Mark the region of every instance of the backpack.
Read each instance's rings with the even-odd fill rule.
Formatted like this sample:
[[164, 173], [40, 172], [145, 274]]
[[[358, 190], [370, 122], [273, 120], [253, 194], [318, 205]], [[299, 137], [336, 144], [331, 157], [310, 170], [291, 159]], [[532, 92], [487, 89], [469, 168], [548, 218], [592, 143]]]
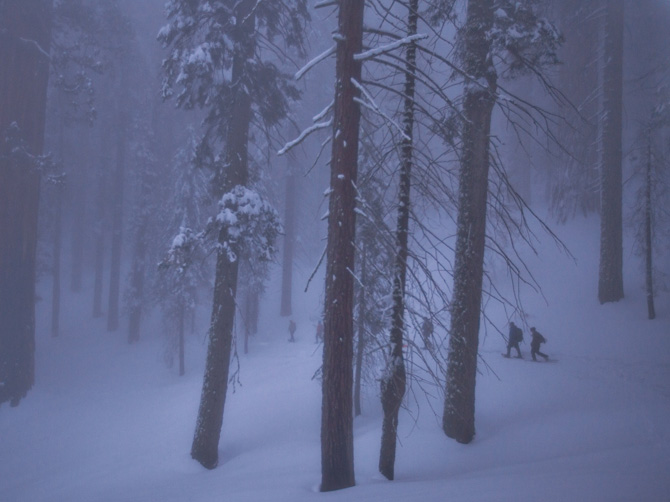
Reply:
[[521, 329], [517, 326], [515, 326], [513, 330], [513, 335], [512, 337], [514, 342], [522, 342], [523, 340], [523, 333]]

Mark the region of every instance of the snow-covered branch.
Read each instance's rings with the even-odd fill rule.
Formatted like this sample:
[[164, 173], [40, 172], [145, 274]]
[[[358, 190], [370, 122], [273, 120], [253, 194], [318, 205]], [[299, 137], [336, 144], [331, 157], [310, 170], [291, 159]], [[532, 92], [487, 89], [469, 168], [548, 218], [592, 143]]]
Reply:
[[334, 54], [336, 49], [335, 44], [328, 49], [319, 55], [314, 58], [303, 66], [299, 71], [295, 73], [294, 78], [299, 81], [308, 71], [322, 61]]
[[282, 155], [300, 143], [308, 136], [318, 130], [330, 127], [332, 126], [333, 120], [331, 119], [325, 122], [320, 122], [313, 125], [302, 131], [299, 136], [295, 139], [287, 143], [283, 148], [278, 151], [278, 155]]
[[391, 43], [354, 55], [355, 60], [361, 61], [374, 58], [385, 53], [391, 52], [405, 45], [408, 45], [418, 40], [428, 38], [428, 34], [418, 34], [405, 37]]

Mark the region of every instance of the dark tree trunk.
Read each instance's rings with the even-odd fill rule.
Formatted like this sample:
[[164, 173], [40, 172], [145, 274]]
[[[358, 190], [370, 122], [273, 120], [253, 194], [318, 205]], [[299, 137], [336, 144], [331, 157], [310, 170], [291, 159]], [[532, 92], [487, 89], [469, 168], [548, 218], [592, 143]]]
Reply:
[[107, 324], [108, 331], [116, 331], [119, 326], [121, 262], [123, 235], [123, 206], [127, 139], [126, 135], [127, 123], [127, 115], [122, 101], [120, 105], [116, 128], [116, 167], [114, 172], [113, 191], [111, 249], [109, 296]]
[[40, 175], [34, 167], [10, 157], [2, 140], [11, 124], [16, 123], [30, 153], [41, 156], [43, 146], [51, 32], [51, 2], [46, 0], [24, 0], [0, 3], [0, 236], [0, 360], [0, 403], [8, 401], [15, 407], [34, 384], [36, 246], [40, 183]]
[[651, 131], [649, 131], [646, 171], [645, 190], [645, 268], [647, 301], [648, 311], [648, 319], [652, 320], [656, 317], [655, 313], [653, 279], [653, 272], [652, 225], [652, 161], [651, 138]]
[[353, 100], [360, 95], [351, 79], [361, 80], [361, 62], [354, 60], [354, 55], [361, 52], [364, 9], [364, 0], [341, 0], [339, 4], [338, 31], [336, 58], [336, 87], [335, 92], [328, 228], [327, 263], [325, 291], [321, 437], [322, 476], [321, 491], [330, 491], [355, 486], [353, 446], [353, 421], [352, 404], [353, 320], [355, 209], [360, 113], [359, 105]]
[[[399, 412], [406, 389], [406, 373], [403, 354], [406, 271], [407, 267], [411, 185], [411, 175], [413, 160], [414, 98], [415, 92], [416, 46], [412, 43], [407, 46], [404, 99], [403, 129], [405, 136], [402, 142], [399, 188], [399, 200], [395, 241], [396, 249], [392, 297], [393, 301], [390, 338], [391, 351], [387, 366], [381, 380], [381, 400], [384, 413], [379, 463], [379, 471], [389, 480], [394, 480], [394, 470], [398, 421]], [[411, 0], [409, 6], [407, 36], [416, 35], [418, 19], [418, 0]]]
[[[288, 316], [292, 315], [292, 279], [295, 231], [295, 213], [296, 191], [296, 178], [294, 174], [289, 173], [286, 178], [285, 209], [284, 234], [282, 277], [281, 302], [280, 316]], [[294, 156], [287, 157], [287, 162], [291, 162]]]
[[358, 304], [358, 335], [356, 353], [356, 360], [354, 378], [354, 392], [353, 396], [354, 402], [354, 416], [361, 416], [361, 394], [363, 357], [366, 343], [365, 313], [367, 309], [366, 301], [367, 271], [367, 258], [366, 249], [367, 247], [364, 241], [361, 253], [361, 265], [360, 282]]
[[464, 29], [464, 56], [465, 72], [474, 79], [487, 82], [488, 88], [472, 85], [467, 88], [464, 99], [462, 145], [459, 179], [459, 192], [453, 292], [451, 308], [451, 323], [443, 427], [445, 434], [461, 443], [469, 443], [474, 437], [475, 390], [485, 243], [491, 114], [495, 101], [496, 78], [490, 58], [490, 40], [486, 36], [493, 23], [493, 0], [469, 0], [467, 4], [467, 17]]
[[[218, 448], [226, 398], [233, 333], [239, 260], [229, 261], [226, 251], [219, 251], [217, 258], [213, 305], [205, 372], [199, 410], [194, 438], [190, 455], [208, 469], [213, 469], [218, 463]], [[248, 140], [251, 117], [251, 97], [244, 92], [244, 86], [239, 85], [233, 106], [234, 123], [228, 131], [226, 139], [227, 158], [225, 171], [217, 172], [217, 190], [219, 197], [239, 185], [246, 185], [248, 181]], [[243, 0], [237, 4], [236, 18], [241, 24], [240, 28], [246, 38], [243, 43], [238, 44], [238, 51], [233, 55], [232, 82], [239, 82], [243, 73], [243, 66], [247, 58], [252, 55], [254, 50], [253, 35], [255, 27], [255, 18], [253, 14], [254, 0]], [[227, 230], [224, 226], [219, 233], [219, 243], [227, 241]]]
[[602, 122], [601, 157], [601, 230], [598, 296], [600, 303], [615, 302], [624, 297], [623, 283], [622, 204], [622, 106], [623, 66], [624, 0], [608, 0], [604, 9], [605, 28], [604, 32]]

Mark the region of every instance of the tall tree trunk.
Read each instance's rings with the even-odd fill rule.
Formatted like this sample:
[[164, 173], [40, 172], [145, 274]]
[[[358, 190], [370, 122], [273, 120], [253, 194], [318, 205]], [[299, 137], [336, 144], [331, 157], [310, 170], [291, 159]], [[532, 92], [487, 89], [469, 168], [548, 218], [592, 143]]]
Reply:
[[53, 230], [54, 234], [52, 264], [52, 302], [51, 333], [55, 338], [59, 335], [60, 325], [61, 282], [61, 259], [62, 237], [62, 216], [63, 194], [63, 187], [59, 184], [55, 189], [54, 225]]
[[358, 306], [358, 335], [356, 353], [356, 360], [354, 378], [354, 392], [353, 396], [354, 402], [354, 416], [361, 416], [361, 395], [363, 358], [366, 342], [365, 315], [367, 310], [366, 299], [367, 293], [366, 289], [367, 285], [367, 247], [364, 241], [361, 253], [361, 267]]
[[[116, 331], [119, 326], [121, 262], [123, 235], [123, 206], [127, 139], [126, 135], [127, 123], [127, 112], [121, 99], [116, 128], [116, 166], [114, 174], [112, 218], [111, 252], [107, 326], [108, 331]], [[120, 92], [126, 91], [121, 84]]]
[[603, 67], [602, 134], [600, 154], [601, 174], [601, 230], [598, 296], [600, 303], [615, 302], [624, 297], [623, 282], [622, 206], [622, 117], [624, 0], [608, 0], [604, 8], [605, 16]]
[[652, 245], [652, 168], [651, 130], [649, 131], [645, 183], [645, 258], [646, 286], [648, 313], [648, 319], [652, 320], [656, 317], [655, 313], [653, 279], [653, 265], [652, 256], [653, 252]]
[[140, 327], [144, 305], [144, 291], [146, 270], [147, 238], [146, 234], [149, 226], [147, 205], [152, 185], [152, 179], [149, 166], [144, 166], [140, 181], [141, 187], [140, 186], [139, 203], [137, 209], [137, 218], [139, 222], [135, 231], [133, 260], [130, 279], [131, 297], [131, 302], [129, 314], [129, 321], [128, 342], [132, 344], [139, 341], [140, 337]]
[[131, 302], [129, 314], [129, 320], [128, 343], [132, 344], [139, 341], [140, 337], [140, 327], [142, 315], [144, 299], [146, 244], [144, 235], [148, 226], [143, 222], [137, 229], [136, 241], [130, 280], [131, 294]]
[[477, 85], [467, 85], [464, 99], [462, 145], [459, 179], [459, 192], [453, 292], [443, 427], [446, 435], [462, 443], [469, 443], [474, 437], [475, 390], [485, 244], [491, 114], [495, 103], [496, 77], [490, 57], [491, 44], [487, 34], [493, 24], [494, 0], [469, 0], [467, 4], [467, 16], [464, 28], [464, 55], [465, 73], [474, 80], [488, 83], [488, 89]]
[[[191, 450], [191, 456], [205, 467], [212, 470], [218, 463], [218, 448], [226, 398], [233, 333], [239, 260], [229, 261], [226, 251], [220, 250], [217, 255], [214, 295], [205, 372], [196, 428]], [[239, 84], [233, 107], [234, 123], [227, 132], [225, 170], [217, 173], [217, 188], [220, 196], [239, 185], [247, 186], [248, 180], [248, 140], [251, 117], [251, 98]], [[236, 18], [245, 37], [244, 43], [240, 43], [233, 57], [232, 82], [239, 82], [243, 74], [243, 67], [247, 58], [251, 57], [254, 50], [253, 35], [255, 28], [255, 17], [252, 10], [256, 2], [252, 0], [242, 0], [236, 6]], [[228, 237], [226, 228], [222, 227], [219, 236], [219, 242], [224, 243]]]
[[185, 312], [186, 308], [183, 304], [179, 306], [178, 323], [178, 347], [179, 369], [179, 376], [185, 376]]
[[[0, 256], [0, 402], [9, 401], [13, 407], [25, 396], [34, 383], [36, 247], [40, 183], [40, 176], [35, 167], [24, 161], [13, 158], [1, 139], [0, 141]], [[51, 2], [47, 0], [17, 0], [0, 4], [0, 138], [4, 139], [6, 131], [14, 122], [18, 127], [30, 154], [41, 155], [43, 147], [51, 33]]]
[[[296, 191], [296, 177], [290, 171], [286, 178], [285, 207], [284, 236], [282, 278], [281, 301], [280, 316], [288, 316], [292, 315], [292, 279], [295, 231], [295, 213]], [[287, 157], [288, 168], [291, 169], [290, 163], [294, 160], [294, 156], [291, 155]]]
[[104, 263], [105, 247], [105, 219], [106, 197], [105, 184], [106, 186], [106, 172], [109, 166], [108, 156], [109, 154], [109, 148], [107, 144], [107, 140], [103, 139], [101, 163], [98, 174], [97, 201], [96, 205], [95, 240], [95, 260], [93, 302], [93, 317], [98, 318], [103, 316], [102, 304], [103, 290]]
[[84, 180], [86, 174], [84, 169], [79, 168], [79, 172], [71, 176], [71, 182], [68, 186], [72, 195], [72, 214], [73, 220], [71, 236], [71, 275], [70, 288], [72, 292], [80, 292], [82, 287], [84, 247], [84, 235], [86, 203], [86, 183]]
[[[387, 366], [381, 380], [381, 398], [384, 415], [382, 427], [382, 435], [379, 462], [379, 471], [389, 480], [394, 480], [394, 470], [398, 421], [399, 412], [406, 389], [406, 373], [403, 354], [406, 271], [407, 267], [411, 185], [411, 175], [413, 160], [414, 98], [415, 92], [416, 44], [412, 43], [407, 46], [404, 97], [403, 131], [405, 136], [402, 142], [399, 190], [399, 200], [395, 241], [396, 253], [394, 268], [393, 290], [392, 294], [393, 302], [390, 337], [391, 351]], [[418, 10], [418, 0], [411, 0], [409, 6], [407, 35], [412, 36], [417, 34]]]
[[361, 62], [354, 60], [354, 55], [361, 52], [364, 9], [364, 0], [340, 0], [339, 7], [336, 58], [336, 87], [335, 92], [328, 228], [327, 263], [325, 291], [321, 442], [322, 481], [320, 489], [325, 492], [355, 486], [353, 446], [352, 382], [353, 340], [353, 291], [356, 182], [357, 178], [360, 111], [359, 106], [354, 100], [360, 94], [351, 79], [361, 80]]

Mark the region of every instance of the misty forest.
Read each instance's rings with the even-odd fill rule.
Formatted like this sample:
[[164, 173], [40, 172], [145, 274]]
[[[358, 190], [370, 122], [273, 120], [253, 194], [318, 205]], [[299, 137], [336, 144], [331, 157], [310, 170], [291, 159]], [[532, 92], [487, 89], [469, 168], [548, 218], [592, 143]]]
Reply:
[[5, 501], [444, 501], [661, 501], [670, 494], [670, 2], [653, 0], [0, 0], [0, 500]]

